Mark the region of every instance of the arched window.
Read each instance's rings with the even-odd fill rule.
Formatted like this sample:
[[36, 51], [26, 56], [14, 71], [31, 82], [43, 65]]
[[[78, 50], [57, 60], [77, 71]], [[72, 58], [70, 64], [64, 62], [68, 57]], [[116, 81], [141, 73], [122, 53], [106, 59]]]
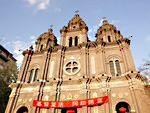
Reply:
[[32, 69], [31, 68], [29, 78], [28, 80], [29, 84], [32, 80], [34, 69]]
[[39, 71], [38, 67], [35, 71], [35, 72], [34, 76], [33, 81], [36, 81], [37, 80], [37, 76]]
[[40, 52], [43, 48], [43, 45], [41, 45], [40, 50]]
[[69, 47], [73, 46], [72, 45], [72, 37], [70, 37], [69, 40]]
[[49, 40], [48, 38], [46, 47], [48, 47], [48, 45], [50, 41], [50, 38]]
[[120, 63], [119, 60], [116, 60], [115, 63], [118, 76], [119, 75], [121, 75]]
[[75, 40], [75, 46], [78, 46], [78, 37], [76, 35]]
[[108, 36], [108, 42], [111, 42], [111, 38], [112, 37]]
[[110, 62], [109, 60], [110, 72], [112, 75], [113, 76], [117, 75], [115, 76], [121, 75], [121, 69], [119, 60], [111, 60]]
[[109, 61], [110, 71], [113, 77], [115, 74], [115, 70], [113, 61]]

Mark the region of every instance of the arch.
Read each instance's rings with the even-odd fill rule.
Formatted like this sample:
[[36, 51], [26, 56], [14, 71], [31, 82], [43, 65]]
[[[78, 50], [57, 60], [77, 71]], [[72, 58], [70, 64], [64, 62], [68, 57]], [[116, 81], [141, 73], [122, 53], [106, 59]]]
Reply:
[[50, 38], [47, 40], [47, 44], [46, 46], [47, 48], [50, 41], [51, 41]]
[[108, 34], [108, 42], [111, 42], [111, 38]]
[[120, 60], [118, 61], [122, 62], [122, 59], [119, 55], [115, 54], [111, 54], [113, 55], [109, 55], [106, 59], [106, 60], [108, 64], [110, 60]]
[[40, 71], [39, 64], [37, 63], [33, 64], [29, 67], [29, 69], [28, 78], [26, 80], [28, 83], [36, 81], [38, 77]]
[[123, 101], [119, 102], [116, 106], [115, 109], [117, 113], [122, 113], [118, 110], [122, 107], [126, 109], [126, 112], [124, 113], [130, 113], [131, 112], [131, 108], [129, 104]]
[[108, 68], [110, 68], [110, 72], [112, 76], [114, 76], [117, 75], [115, 76], [121, 75], [122, 71], [121, 72], [121, 67], [120, 62], [122, 61], [120, 57], [117, 55], [114, 54], [106, 58], [109, 65]]
[[34, 69], [31, 68], [30, 73], [28, 80], [28, 82], [29, 84], [32, 80]]
[[43, 45], [41, 45], [40, 50], [40, 52], [43, 48]]
[[[132, 100], [129, 100], [128, 98], [118, 98], [118, 99], [114, 100], [114, 104], [112, 105], [113, 111], [116, 111], [116, 106], [119, 102], [125, 102], [129, 104], [130, 108], [131, 111], [135, 111], [135, 106], [134, 106], [134, 103], [132, 102]], [[131, 113], [132, 113], [132, 112]]]
[[16, 113], [28, 113], [28, 108], [24, 106], [22, 107], [20, 107], [17, 111]]
[[114, 62], [113, 61], [109, 61], [110, 71], [113, 77], [115, 74]]
[[72, 45], [72, 37], [70, 37], [69, 40], [69, 47], [73, 46]]
[[75, 44], [73, 45], [78, 46], [78, 37], [76, 35], [75, 40]]
[[39, 70], [39, 69], [38, 67], [35, 71], [35, 72], [33, 80], [34, 81], [38, 80], [37, 79], [38, 74]]
[[115, 62], [116, 70], [118, 75], [121, 75], [121, 69], [119, 60], [116, 60]]

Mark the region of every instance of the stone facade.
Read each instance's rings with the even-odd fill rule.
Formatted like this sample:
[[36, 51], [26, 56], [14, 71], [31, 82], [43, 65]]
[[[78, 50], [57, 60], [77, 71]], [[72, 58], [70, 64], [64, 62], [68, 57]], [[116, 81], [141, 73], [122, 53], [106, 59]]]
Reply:
[[124, 38], [114, 25], [109, 24], [107, 20], [103, 18], [102, 25], [97, 31], [96, 36], [96, 41], [89, 41], [88, 36], [88, 28], [84, 21], [80, 18], [79, 14], [75, 14], [73, 18], [69, 21], [68, 25], [63, 27], [60, 31], [61, 37], [60, 45], [57, 44], [57, 39], [53, 33], [52, 27], [46, 32], [39, 36], [36, 42], [36, 47], [34, 51], [32, 46], [27, 50], [23, 52], [24, 57], [18, 78], [17, 83], [12, 83], [11, 85], [12, 91], [10, 95], [9, 101], [5, 113], [22, 113], [26, 112], [33, 113], [67, 113], [66, 109], [42, 108], [37, 108], [32, 106], [33, 100], [57, 101], [61, 101], [76, 100], [93, 98], [97, 97], [108, 96], [108, 102], [100, 105], [94, 106], [86, 106], [78, 108], [72, 108], [77, 113], [121, 113], [118, 111], [120, 107], [124, 107], [127, 109], [127, 113], [150, 113], [150, 92], [147, 79], [145, 76], [137, 72], [134, 63], [131, 53], [130, 48], [130, 41], [128, 38]]

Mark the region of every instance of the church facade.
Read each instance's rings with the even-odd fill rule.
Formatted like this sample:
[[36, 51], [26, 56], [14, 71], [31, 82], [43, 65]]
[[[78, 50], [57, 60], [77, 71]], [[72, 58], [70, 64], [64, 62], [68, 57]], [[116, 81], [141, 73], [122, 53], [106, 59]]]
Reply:
[[[61, 37], [60, 44], [57, 44], [57, 39], [53, 32], [52, 27], [46, 32], [42, 34], [37, 38], [35, 50], [31, 47], [23, 52], [24, 57], [18, 78], [17, 83], [13, 83], [9, 86], [13, 89], [12, 90], [5, 113], [150, 113], [150, 91], [148, 87], [148, 82], [147, 78], [143, 75], [137, 72], [135, 66], [130, 49], [130, 39], [123, 37], [119, 30], [115, 26], [111, 24], [105, 19], [103, 19], [102, 24], [97, 31], [96, 36], [95, 34], [96, 40], [91, 42], [88, 37], [88, 28], [85, 22], [80, 18], [79, 14], [76, 13], [73, 18], [69, 21], [68, 25], [63, 27], [60, 31]], [[101, 99], [101, 103], [94, 103], [99, 101], [94, 99]], [[125, 111], [120, 111], [122, 107]], [[81, 104], [82, 101], [86, 102]]]

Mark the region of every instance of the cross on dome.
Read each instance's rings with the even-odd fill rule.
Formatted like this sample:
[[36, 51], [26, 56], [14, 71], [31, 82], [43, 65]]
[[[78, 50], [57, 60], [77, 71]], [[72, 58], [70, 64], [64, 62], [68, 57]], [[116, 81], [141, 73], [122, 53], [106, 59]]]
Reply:
[[52, 29], [53, 25], [50, 25], [50, 29]]
[[106, 17], [105, 16], [101, 19], [106, 20]]
[[79, 11], [77, 10], [76, 9], [75, 14], [78, 14]]

